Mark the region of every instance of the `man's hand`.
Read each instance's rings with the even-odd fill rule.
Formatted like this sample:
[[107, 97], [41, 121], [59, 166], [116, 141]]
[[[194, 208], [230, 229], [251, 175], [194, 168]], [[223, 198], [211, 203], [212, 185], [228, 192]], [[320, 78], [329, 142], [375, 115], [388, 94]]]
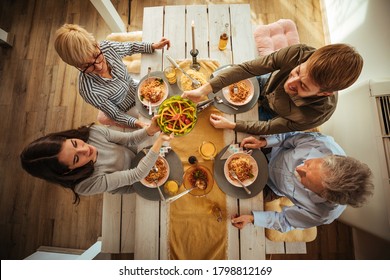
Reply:
[[255, 149], [259, 148], [264, 147], [267, 145], [267, 141], [263, 138], [258, 139], [254, 138], [256, 137], [250, 136], [245, 138], [241, 141], [240, 145], [242, 148], [251, 149]]
[[212, 92], [212, 89], [209, 83], [206, 83], [206, 84], [196, 89], [188, 91], [184, 91], [182, 95], [181, 96], [182, 98], [186, 98], [192, 100], [192, 101], [197, 103], [204, 100], [207, 95]]
[[215, 128], [224, 129], [234, 129], [236, 125], [234, 122], [230, 121], [224, 117], [216, 114], [211, 114], [210, 117], [210, 122]]
[[239, 216], [237, 215], [233, 215], [231, 218], [231, 222], [233, 226], [239, 229], [243, 229], [248, 223], [253, 225], [254, 217], [253, 215], [243, 215]]

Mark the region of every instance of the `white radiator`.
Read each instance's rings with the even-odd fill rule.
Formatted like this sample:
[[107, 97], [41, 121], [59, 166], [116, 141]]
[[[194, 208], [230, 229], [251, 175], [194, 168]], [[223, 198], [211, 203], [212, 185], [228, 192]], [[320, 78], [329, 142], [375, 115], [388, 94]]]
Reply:
[[384, 79], [371, 79], [357, 85], [353, 86], [339, 94], [338, 106], [334, 114], [329, 121], [321, 127], [321, 131], [325, 134], [331, 135], [343, 148], [348, 155], [356, 158], [367, 164], [373, 172], [375, 188], [374, 194], [369, 203], [361, 208], [356, 208], [348, 207], [340, 218], [340, 221], [390, 241], [390, 78]]

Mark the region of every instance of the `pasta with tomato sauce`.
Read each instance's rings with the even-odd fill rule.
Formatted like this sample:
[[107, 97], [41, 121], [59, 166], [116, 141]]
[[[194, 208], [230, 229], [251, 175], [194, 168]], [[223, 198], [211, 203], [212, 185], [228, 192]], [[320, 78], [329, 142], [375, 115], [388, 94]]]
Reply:
[[[235, 157], [229, 162], [228, 167], [228, 169], [234, 171], [237, 175], [240, 181], [245, 181], [245, 180], [253, 178], [253, 173], [252, 169], [253, 167], [251, 163], [250, 162], [249, 158], [245, 157]], [[230, 174], [229, 175], [232, 180], [235, 180]]]

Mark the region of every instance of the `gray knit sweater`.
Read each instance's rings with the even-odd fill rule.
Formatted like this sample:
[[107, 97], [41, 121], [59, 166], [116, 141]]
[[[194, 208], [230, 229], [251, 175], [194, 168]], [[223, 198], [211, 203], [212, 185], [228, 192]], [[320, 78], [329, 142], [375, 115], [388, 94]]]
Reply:
[[91, 128], [88, 144], [95, 146], [98, 152], [97, 160], [94, 165], [94, 171], [92, 175], [75, 186], [75, 192], [81, 195], [91, 195], [105, 192], [116, 193], [129, 193], [133, 192], [132, 184], [139, 181], [145, 177], [153, 166], [159, 155], [151, 150], [147, 154], [139, 163], [137, 167], [131, 169], [131, 162], [135, 156], [134, 152], [130, 148], [142, 142], [148, 137], [146, 129], [142, 129], [127, 133], [117, 131], [109, 129], [103, 126], [93, 125]]

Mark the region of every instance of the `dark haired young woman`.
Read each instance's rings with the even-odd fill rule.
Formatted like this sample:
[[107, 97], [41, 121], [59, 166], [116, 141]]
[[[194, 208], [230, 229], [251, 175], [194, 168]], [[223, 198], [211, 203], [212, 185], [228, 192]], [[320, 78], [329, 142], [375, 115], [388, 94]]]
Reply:
[[80, 128], [49, 134], [38, 139], [29, 144], [20, 155], [22, 166], [24, 170], [36, 177], [55, 183], [72, 190], [75, 195], [75, 203], [79, 202], [79, 195], [91, 195], [105, 192], [116, 193], [133, 193], [132, 184], [146, 177], [158, 158], [160, 148], [164, 142], [172, 139], [173, 135], [160, 134], [145, 157], [141, 160], [136, 168], [130, 169], [132, 160], [136, 154], [130, 149], [160, 131], [156, 121], [156, 117], [154, 117], [150, 126], [133, 132], [125, 133], [109, 129], [103, 126], [96, 125], [84, 126]]

